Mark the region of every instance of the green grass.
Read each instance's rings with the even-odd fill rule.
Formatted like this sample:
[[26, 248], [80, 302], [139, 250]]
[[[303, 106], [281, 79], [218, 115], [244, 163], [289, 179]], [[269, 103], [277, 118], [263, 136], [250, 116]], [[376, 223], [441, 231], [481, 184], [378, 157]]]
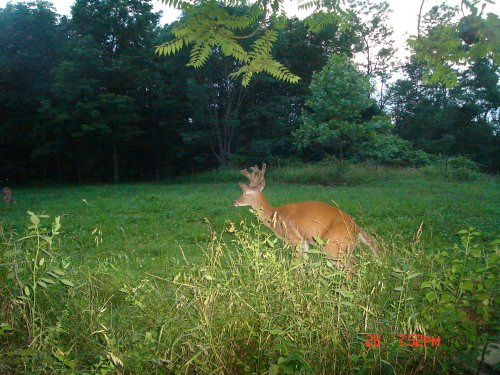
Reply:
[[[280, 255], [260, 269], [263, 275], [282, 274], [287, 281], [275, 280], [272, 285], [262, 284], [244, 265], [258, 258], [251, 243], [253, 233], [259, 248], [266, 248], [269, 231], [262, 229], [237, 229], [238, 237], [231, 233], [220, 234], [232, 223], [257, 222], [247, 208], [234, 208], [231, 203], [241, 194], [237, 182], [245, 179], [230, 170], [198, 177], [198, 184], [190, 177], [169, 183], [21, 188], [13, 190], [18, 203], [1, 212], [0, 221], [5, 234], [3, 245], [12, 244], [11, 234], [22, 235], [28, 223], [26, 211], [62, 217], [62, 233], [56, 246], [59, 255], [69, 259], [76, 288], [59, 288], [40, 302], [40, 329], [45, 338], [37, 353], [18, 354], [30, 343], [24, 333], [21, 315], [12, 304], [8, 280], [0, 278], [0, 297], [4, 297], [0, 323], [7, 322], [15, 330], [0, 337], [0, 368], [10, 366], [19, 371], [48, 373], [72, 367], [52, 353], [62, 351], [78, 371], [112, 371], [114, 361], [109, 352], [123, 360], [125, 373], [140, 373], [148, 371], [210, 372], [263, 372], [278, 360], [300, 352], [317, 371], [326, 363], [334, 363], [341, 372], [351, 372], [356, 366], [343, 360], [341, 347], [332, 351], [332, 358], [326, 348], [312, 356], [303, 353], [313, 342], [302, 337], [303, 327], [293, 329], [294, 334], [286, 342], [280, 330], [268, 334], [285, 317], [275, 307], [266, 311], [265, 324], [255, 321], [242, 306], [237, 306], [242, 294], [254, 308], [262, 308], [261, 300], [251, 295], [254, 282], [262, 286], [259, 295], [268, 295], [268, 303], [286, 303], [297, 300], [313, 309], [315, 319], [320, 319], [321, 306], [333, 309], [328, 303], [309, 298], [316, 293], [327, 293], [303, 274], [287, 273], [293, 267], [287, 251], [276, 250]], [[277, 205], [304, 200], [317, 200], [338, 205], [379, 240], [386, 254], [379, 265], [365, 266], [351, 285], [336, 273], [326, 281], [335, 287], [353, 291], [355, 297], [350, 303], [367, 308], [369, 302], [379, 318], [393, 309], [387, 307], [393, 295], [376, 296], [368, 302], [362, 294], [377, 286], [377, 271], [394, 287], [398, 280], [390, 277], [391, 269], [405, 264], [416, 272], [426, 268], [426, 255], [451, 249], [459, 230], [471, 227], [482, 233], [477, 243], [486, 246], [499, 235], [500, 191], [497, 178], [482, 177], [472, 182], [462, 183], [427, 177], [414, 170], [400, 171], [373, 168], [364, 174], [354, 168], [336, 185], [337, 174], [326, 167], [304, 170], [301, 175], [298, 169], [270, 170], [264, 193], [272, 205]], [[363, 333], [361, 310], [353, 311], [353, 317], [345, 317], [346, 327], [328, 325], [329, 345], [351, 345], [356, 352], [364, 347], [338, 335]], [[213, 325], [202, 329], [199, 322], [209, 303], [212, 307]], [[207, 271], [218, 275], [232, 292], [206, 282]], [[196, 342], [184, 339], [194, 331], [204, 339], [205, 348], [195, 349]], [[185, 283], [197, 286], [187, 290], [168, 282], [177, 275]], [[418, 357], [400, 361], [400, 369], [409, 369]], [[228, 300], [235, 304], [234, 315], [223, 309]], [[380, 358], [395, 360], [390, 353], [377, 359], [377, 368], [383, 368]], [[237, 324], [237, 315], [248, 324], [247, 328]], [[374, 330], [380, 327], [378, 319], [368, 325]], [[224, 329], [226, 321], [233, 322], [233, 331]], [[263, 331], [253, 337], [248, 327]], [[201, 365], [208, 360], [216, 361], [213, 367]], [[231, 351], [225, 352], [224, 340], [228, 340]], [[291, 317], [296, 310], [282, 307]], [[301, 291], [300, 295], [288, 291], [288, 287]], [[334, 319], [337, 315], [326, 314], [323, 319]], [[252, 356], [248, 362], [237, 356]], [[228, 364], [219, 355], [227, 355]], [[238, 352], [251, 348], [252, 353]], [[284, 346], [275, 348], [279, 340]], [[374, 264], [368, 257], [365, 264]], [[228, 292], [227, 299], [219, 297]]]
[[[200, 258], [201, 252], [209, 237], [205, 218], [210, 222], [213, 229], [220, 232], [227, 220], [235, 222], [252, 216], [246, 208], [234, 208], [232, 202], [241, 194], [237, 182], [244, 181], [244, 176], [234, 175], [234, 182], [218, 183], [146, 184], [104, 185], [98, 186], [16, 189], [17, 204], [2, 212], [2, 221], [5, 230], [11, 228], [22, 231], [27, 221], [26, 211], [62, 216], [64, 248], [80, 262], [98, 261], [107, 256], [127, 255], [132, 273], [138, 270], [136, 262], [153, 271], [159, 271], [159, 260], [179, 258], [181, 248], [189, 258]], [[276, 206], [303, 200], [317, 200], [338, 205], [353, 216], [356, 221], [387, 242], [411, 240], [423, 222], [422, 240], [430, 247], [447, 245], [459, 229], [472, 226], [485, 234], [486, 240], [492, 239], [499, 224], [499, 212], [500, 190], [496, 179], [487, 178], [471, 183], [461, 183], [442, 180], [432, 181], [413, 173], [406, 173], [390, 179], [353, 186], [348, 185], [332, 186], [297, 184], [274, 182], [272, 173], [264, 192], [270, 203]], [[98, 248], [95, 244], [95, 236], [91, 234], [96, 227], [102, 231], [102, 243]]]

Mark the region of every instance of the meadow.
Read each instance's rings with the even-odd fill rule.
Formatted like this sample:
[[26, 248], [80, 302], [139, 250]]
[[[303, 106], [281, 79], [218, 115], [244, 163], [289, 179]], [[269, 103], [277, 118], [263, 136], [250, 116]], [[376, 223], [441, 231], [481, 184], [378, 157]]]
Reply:
[[[352, 167], [341, 174], [330, 166], [269, 168], [264, 193], [273, 206], [310, 199], [338, 205], [377, 239], [383, 254], [378, 260], [361, 247], [358, 252], [358, 273], [350, 281], [316, 250], [305, 259], [297, 259], [245, 208], [234, 208], [232, 202], [241, 194], [237, 182], [246, 180], [234, 169], [163, 182], [124, 184], [17, 188], [14, 192], [18, 203], [0, 211], [0, 373], [197, 373], [285, 373], [447, 373], [457, 371], [475, 371], [488, 343], [498, 342], [498, 232], [500, 216], [500, 191], [497, 178], [485, 176], [464, 182], [412, 169]], [[410, 338], [396, 335], [423, 334], [418, 346]], [[376, 345], [368, 334], [380, 334], [381, 345]], [[440, 337], [440, 342], [424, 342], [425, 337]]]

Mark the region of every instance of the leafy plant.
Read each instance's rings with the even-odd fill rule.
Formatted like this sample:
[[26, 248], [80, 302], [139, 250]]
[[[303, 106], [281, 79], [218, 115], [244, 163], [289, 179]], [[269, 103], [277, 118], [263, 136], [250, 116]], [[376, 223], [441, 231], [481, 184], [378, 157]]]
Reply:
[[38, 347], [44, 342], [42, 334], [44, 330], [43, 319], [43, 312], [40, 305], [47, 291], [59, 285], [70, 287], [74, 286], [73, 282], [67, 278], [67, 274], [70, 262], [56, 254], [55, 241], [60, 232], [61, 226], [59, 215], [54, 220], [49, 227], [41, 221], [48, 219], [49, 215], [38, 215], [28, 210], [30, 223], [23, 237], [14, 242], [7, 243], [6, 250], [1, 254], [4, 261], [0, 266], [6, 269], [7, 279], [10, 283], [10, 290], [12, 297], [19, 301], [21, 306], [25, 307], [25, 322], [28, 329], [29, 346]]
[[458, 181], [472, 181], [476, 179], [480, 176], [480, 171], [478, 165], [474, 162], [468, 158], [463, 156], [455, 156], [457, 157], [450, 158], [448, 162], [449, 166], [449, 173], [452, 178]]
[[299, 150], [311, 150], [311, 152], [335, 152], [342, 161], [355, 140], [359, 138], [366, 130], [362, 116], [375, 102], [370, 96], [372, 89], [369, 79], [354, 66], [346, 56], [332, 55], [327, 64], [322, 70], [314, 75], [310, 87], [311, 95], [306, 102], [306, 107], [302, 115], [303, 123], [294, 133], [295, 143]]
[[498, 312], [500, 299], [498, 285], [498, 275], [500, 271], [498, 250], [499, 240], [493, 241], [489, 247], [481, 246], [477, 241], [480, 235], [474, 228], [458, 231], [460, 238], [459, 243], [454, 245], [452, 249], [439, 251], [430, 257], [429, 261], [433, 263], [432, 271], [428, 273], [420, 286], [426, 303], [422, 312], [425, 319], [434, 332], [438, 332], [444, 337], [450, 338], [447, 345], [442, 350], [449, 352], [451, 362], [444, 366], [454, 366], [463, 361], [472, 363], [479, 354], [490, 335], [499, 329], [491, 323], [498, 319]]
[[[207, 62], [209, 55], [215, 50], [219, 50], [225, 57], [230, 57], [236, 61], [236, 70], [231, 73], [232, 77], [242, 77], [242, 84], [247, 87], [252, 77], [255, 73], [265, 72], [277, 79], [296, 84], [300, 78], [292, 73], [272, 56], [272, 47], [276, 41], [278, 35], [277, 31], [267, 27], [270, 16], [275, 29], [281, 29], [284, 25], [284, 16], [278, 15], [277, 2], [274, 6], [256, 3], [246, 8], [219, 4], [211, 1], [193, 5], [189, 1], [179, 0], [163, 0], [163, 2], [171, 6], [178, 7], [183, 10], [184, 15], [172, 29], [173, 39], [157, 46], [155, 52], [160, 55], [170, 55], [175, 54], [186, 47], [192, 47], [188, 65], [197, 68], [201, 67]], [[251, 47], [247, 48], [241, 41], [247, 39], [252, 40]]]
[[500, 21], [497, 14], [492, 13], [482, 14], [488, 4], [495, 4], [490, 0], [477, 0], [473, 1], [465, 0], [461, 2], [462, 17], [457, 22], [455, 16], [458, 12], [458, 8], [451, 8], [444, 5], [440, 7], [434, 6], [424, 18], [419, 15], [419, 29], [422, 17], [426, 26], [423, 30], [418, 29], [418, 35], [412, 37], [409, 41], [409, 45], [415, 49], [417, 59], [425, 63], [425, 79], [429, 82], [438, 82], [448, 86], [452, 86], [457, 83], [457, 77], [451, 66], [457, 63], [471, 63], [483, 58], [491, 59], [497, 66], [500, 61], [500, 49], [497, 42], [500, 36]]
[[433, 163], [426, 166], [422, 169], [422, 173], [428, 176], [437, 177], [442, 176], [456, 181], [465, 182], [477, 180], [481, 175], [480, 170], [478, 165], [467, 157], [459, 156], [450, 158], [445, 158], [439, 163]]

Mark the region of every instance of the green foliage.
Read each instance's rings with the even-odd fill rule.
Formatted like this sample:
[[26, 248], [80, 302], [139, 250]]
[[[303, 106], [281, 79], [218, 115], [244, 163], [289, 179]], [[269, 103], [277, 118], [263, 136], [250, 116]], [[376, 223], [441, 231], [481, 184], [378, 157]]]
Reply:
[[356, 185], [379, 181], [389, 180], [398, 176], [402, 172], [391, 169], [378, 166], [374, 166], [350, 163], [345, 162], [341, 164], [337, 161], [323, 162], [316, 165], [300, 165], [284, 167], [268, 173], [271, 181], [286, 183], [311, 184], [327, 185], [332, 186], [344, 184], [351, 185]]
[[312, 94], [306, 102], [306, 108], [302, 116], [303, 124], [294, 132], [295, 144], [299, 149], [307, 155], [323, 159], [326, 155], [333, 154], [343, 160], [346, 156], [363, 160], [369, 159], [384, 164], [422, 166], [430, 160], [425, 153], [414, 151], [408, 142], [391, 133], [393, 127], [388, 116], [380, 115], [374, 116], [377, 110], [374, 100], [370, 96], [372, 89], [369, 79], [353, 66], [349, 59], [333, 55], [322, 71], [314, 75], [310, 88]]
[[361, 40], [362, 44], [359, 52], [364, 56], [359, 63], [367, 75], [372, 78], [377, 76], [381, 79], [387, 79], [394, 68], [393, 58], [396, 51], [393, 45], [393, 31], [390, 25], [390, 14], [392, 11], [389, 5], [386, 1], [376, 2], [369, 0], [358, 0], [350, 2], [350, 7], [349, 11], [352, 18], [350, 27], [352, 27], [356, 32], [357, 37]]
[[468, 158], [460, 156], [442, 159], [441, 163], [437, 163], [431, 164], [422, 169], [424, 174], [429, 176], [440, 177], [438, 176], [449, 178], [456, 181], [462, 182], [473, 181], [477, 179], [481, 176], [479, 166]]
[[265, 75], [260, 75], [254, 78], [245, 93], [245, 99], [241, 109], [241, 114], [233, 144], [233, 150], [230, 160], [239, 165], [246, 165], [254, 163], [258, 160], [264, 160], [268, 161], [293, 157], [298, 157], [291, 134], [301, 123], [300, 117], [304, 103], [309, 93], [309, 87], [313, 73], [321, 70], [326, 63], [332, 51], [350, 54], [352, 45], [357, 43], [352, 30], [342, 30], [339, 25], [332, 25], [318, 34], [309, 33], [303, 22], [295, 18], [287, 21], [283, 29], [279, 31], [278, 38], [273, 50], [277, 59], [286, 63], [287, 67], [301, 77], [300, 82], [294, 85], [287, 84]]
[[[331, 157], [387, 164], [416, 166], [425, 163], [426, 155], [407, 148], [408, 144], [392, 136], [395, 132], [417, 150], [450, 156], [463, 155], [478, 163], [484, 171], [495, 172], [500, 164], [498, 133], [500, 98], [496, 63], [489, 57], [478, 59], [457, 71], [457, 85], [452, 89], [423, 82], [425, 64], [412, 60], [405, 68], [408, 78], [401, 81], [386, 96], [385, 83], [391, 70], [390, 29], [385, 21], [389, 11], [387, 4], [368, 0], [323, 3], [305, 2], [304, 7], [321, 6], [308, 20], [286, 19], [267, 2], [267, 23], [262, 27], [264, 3], [242, 4], [233, 2], [222, 5], [203, 1], [185, 8], [194, 15], [189, 24], [194, 28], [221, 23], [231, 34], [217, 35], [236, 49], [236, 43], [254, 60], [254, 66], [247, 71], [248, 64], [226, 55], [220, 46], [214, 44], [203, 67], [196, 69], [187, 68], [192, 53], [200, 64], [206, 51], [200, 43], [193, 51], [196, 41], [164, 59], [152, 52], [157, 45], [174, 40], [171, 31], [189, 16], [174, 24], [159, 27], [159, 15], [153, 13], [151, 1], [98, 1], [79, 0], [74, 4], [71, 17], [60, 17], [47, 2], [7, 4], [0, 13], [0, 179], [9, 179], [9, 185], [62, 181], [133, 181], [171, 177], [231, 164], [247, 165], [263, 160], [276, 162], [299, 157], [294, 142], [304, 147], [300, 156], [305, 160], [314, 162]], [[331, 54], [362, 57], [356, 59], [365, 72], [382, 80], [379, 92], [370, 94], [378, 99], [379, 108], [372, 106], [361, 114], [361, 119], [325, 119], [321, 127], [302, 127], [303, 137], [295, 140], [293, 134], [298, 134], [313, 72], [320, 72]], [[449, 24], [453, 13], [439, 12], [424, 19], [426, 31]], [[461, 25], [462, 38], [474, 39], [477, 17], [486, 18], [478, 12]], [[302, 79], [292, 86], [282, 80], [285, 72], [267, 60], [267, 54]], [[387, 120], [376, 118], [384, 108], [389, 108], [396, 127], [392, 128]], [[251, 84], [242, 88], [241, 80], [251, 75]], [[267, 64], [273, 68], [276, 78], [265, 72]], [[208, 12], [196, 19], [197, 8]], [[212, 11], [215, 17], [204, 17]], [[387, 98], [394, 99], [387, 107]]]
[[[354, 338], [346, 340], [342, 332], [361, 328], [353, 317], [362, 315], [362, 295], [354, 292], [357, 284], [345, 286], [345, 276], [326, 261], [319, 250], [311, 250], [309, 261], [291, 260], [288, 249], [283, 249], [277, 240], [258, 227], [228, 223], [226, 231], [235, 245], [234, 251], [226, 251], [228, 246], [222, 236], [214, 234], [211, 243], [205, 251], [205, 261], [201, 266], [187, 265], [171, 281], [178, 288], [173, 315], [199, 323], [193, 334], [183, 334], [182, 328], [176, 334], [181, 338], [174, 343], [172, 368], [178, 371], [190, 369], [204, 373], [221, 369], [231, 373], [243, 372], [251, 368], [258, 372], [269, 371], [273, 373], [320, 372], [334, 366], [345, 371], [357, 365], [369, 367], [373, 363], [370, 355], [362, 355], [357, 362], [350, 362], [345, 356], [341, 348], [349, 347], [350, 351], [358, 354], [365, 342]], [[197, 343], [204, 343], [206, 350], [200, 352], [196, 351]], [[223, 316], [218, 313], [222, 309], [229, 314]], [[240, 357], [242, 352], [254, 354]]]
[[[433, 265], [433, 270], [426, 275], [420, 287], [425, 298], [425, 307], [422, 312], [424, 318], [430, 322], [430, 328], [444, 337], [453, 337], [457, 339], [452, 341], [442, 350], [450, 357], [451, 361], [445, 364], [445, 369], [450, 370], [460, 366], [461, 362], [472, 363], [481, 353], [483, 347], [492, 333], [498, 334], [498, 327], [491, 323], [498, 318], [498, 310], [500, 301], [498, 285], [499, 260], [498, 251], [499, 239], [485, 246], [476, 242], [481, 234], [472, 228], [458, 232], [461, 240], [450, 249], [436, 252], [429, 260]], [[458, 351], [460, 356], [454, 355]]]
[[[230, 57], [241, 66], [231, 73], [232, 77], [241, 76], [244, 86], [248, 85], [254, 73], [265, 72], [281, 81], [297, 83], [300, 77], [291, 73], [280, 61], [271, 55], [271, 50], [275, 41], [272, 36], [278, 33], [286, 23], [283, 0], [274, 0], [270, 2], [256, 2], [249, 6], [243, 1], [216, 1], [212, 0], [197, 2], [186, 0], [163, 0], [164, 3], [183, 11], [183, 17], [172, 29], [173, 39], [156, 47], [156, 53], [163, 55], [172, 55], [187, 47], [191, 47], [190, 66], [199, 67], [203, 66], [212, 52], [221, 51], [226, 57]], [[307, 10], [315, 7], [315, 11], [303, 21], [309, 32], [318, 34], [333, 26], [345, 31], [356, 32], [357, 46], [367, 54], [367, 73], [382, 77], [385, 82], [394, 51], [391, 45], [390, 36], [392, 32], [387, 26], [388, 3], [374, 4], [370, 1], [302, 1], [298, 8]], [[244, 42], [248, 39], [255, 39], [254, 43], [251, 47]], [[245, 13], [241, 13], [242, 7], [249, 7]]]
[[449, 167], [450, 176], [456, 180], [461, 181], [472, 181], [479, 177], [480, 173], [479, 166], [471, 160], [465, 157], [461, 156], [457, 156], [449, 159], [448, 163]]
[[61, 226], [59, 215], [50, 226], [43, 225], [42, 220], [48, 219], [48, 215], [37, 215], [32, 212], [28, 211], [30, 223], [23, 237], [6, 243], [2, 255], [3, 261], [0, 265], [4, 270], [6, 276], [5, 280], [7, 289], [14, 301], [26, 311], [23, 315], [28, 332], [29, 346], [37, 348], [43, 346], [45, 332], [43, 312], [43, 300], [48, 298], [47, 293], [58, 285], [63, 285], [67, 287], [74, 287], [73, 282], [65, 276], [71, 263], [59, 254], [53, 244], [60, 233]]
[[[250, 6], [250, 13], [243, 15], [234, 12], [247, 3], [237, 1], [219, 2], [212, 0], [197, 2], [187, 0], [163, 0], [163, 2], [184, 12], [184, 18], [173, 28], [174, 39], [156, 47], [156, 52], [161, 55], [175, 54], [183, 48], [192, 46], [190, 65], [197, 67], [203, 66], [211, 52], [220, 49], [224, 54], [243, 65], [233, 73], [233, 76], [242, 76], [242, 82], [246, 87], [254, 73], [266, 72], [281, 80], [296, 83], [299, 77], [289, 72], [287, 68], [271, 56], [270, 52], [273, 42], [269, 36], [281, 28], [284, 22], [283, 0], [274, 0], [270, 2], [257, 2]], [[420, 60], [426, 63], [426, 79], [431, 82], [443, 82], [450, 86], [456, 83], [456, 76], [451, 68], [453, 64], [470, 63], [479, 58], [489, 58], [499, 64], [499, 22], [497, 14], [489, 13], [483, 19], [483, 12], [489, 0], [481, 1], [462, 1], [463, 18], [456, 22], [452, 22], [452, 17], [444, 17], [437, 11], [438, 7], [434, 7], [425, 20], [428, 28], [410, 41]], [[356, 29], [360, 39], [363, 39], [367, 73], [379, 76], [384, 84], [387, 80], [387, 70], [391, 69], [391, 62], [394, 52], [390, 39], [392, 32], [386, 25], [388, 6], [386, 2], [374, 4], [369, 1], [314, 1], [302, 1], [299, 7], [305, 10], [316, 9], [311, 15], [306, 18], [305, 23], [309, 31], [316, 33], [332, 25], [340, 25], [344, 29], [351, 28]], [[253, 50], [240, 42], [253, 37], [257, 38], [257, 43], [267, 44], [258, 54], [254, 46]], [[367, 18], [368, 22], [359, 22], [358, 17]], [[449, 16], [451, 8], [444, 7]]]
[[440, 84], [426, 83], [423, 77], [425, 70], [422, 64], [412, 58], [404, 67], [407, 78], [399, 80], [392, 86], [390, 94], [396, 133], [412, 143], [414, 147], [430, 153], [451, 156], [463, 155], [473, 160], [487, 170], [493, 171], [497, 169], [497, 160], [500, 154], [497, 147], [498, 137], [496, 129], [498, 122], [498, 110], [500, 103], [500, 92], [498, 84], [497, 66], [485, 60], [479, 60], [458, 75], [458, 84], [452, 88], [447, 88]]
[[[239, 63], [239, 68], [232, 72], [230, 77], [242, 77], [242, 84], [247, 87], [251, 78], [256, 73], [265, 72], [277, 79], [291, 83], [297, 83], [300, 78], [292, 73], [282, 64], [274, 59], [272, 55], [272, 48], [277, 39], [277, 31], [267, 28], [268, 17], [267, 12], [272, 10], [273, 14], [271, 18], [275, 28], [280, 29], [285, 17], [277, 15], [277, 9], [268, 9], [268, 3], [262, 4], [256, 3], [249, 7], [232, 7], [213, 1], [209, 1], [196, 5], [185, 2], [171, 2], [164, 0], [165, 3], [183, 10], [184, 16], [174, 26], [171, 31], [174, 39], [156, 47], [155, 52], [160, 55], [171, 55], [175, 54], [185, 47], [192, 46], [188, 65], [197, 68], [204, 66], [213, 51], [217, 51]], [[241, 41], [246, 39], [253, 40], [251, 47], [247, 50]]]
[[335, 151], [343, 160], [343, 149], [352, 146], [353, 142], [364, 130], [364, 125], [362, 121], [362, 114], [375, 103], [369, 96], [372, 88], [368, 79], [354, 67], [346, 56], [332, 55], [327, 64], [322, 70], [314, 75], [310, 86], [311, 96], [306, 102], [306, 108], [302, 116], [303, 124], [294, 133], [295, 143], [299, 150], [310, 148], [317, 149], [321, 152]]
[[364, 140], [358, 152], [358, 157], [362, 160], [371, 160], [378, 164], [406, 167], [422, 167], [432, 162], [432, 156], [423, 151], [419, 150], [414, 150], [409, 142], [396, 135], [389, 133], [374, 133], [366, 140]]
[[[252, 80], [252, 84], [244, 88], [239, 80], [227, 77], [234, 68], [233, 62], [218, 51], [213, 52], [207, 65], [199, 69], [195, 76], [191, 70], [183, 83], [179, 82], [172, 86], [168, 94], [172, 97], [180, 96], [185, 92], [188, 99], [181, 105], [189, 107], [185, 117], [189, 117], [187, 126], [185, 118], [169, 128], [180, 128], [181, 140], [177, 146], [192, 155], [191, 160], [177, 161], [189, 163], [203, 169], [217, 165], [224, 166], [230, 163], [246, 164], [258, 159], [272, 160], [274, 158], [292, 155], [296, 152], [291, 141], [291, 132], [298, 126], [300, 114], [313, 71], [318, 70], [327, 62], [330, 47], [348, 51], [352, 39], [351, 34], [342, 33], [333, 27], [319, 35], [309, 35], [302, 21], [291, 19], [286, 22], [283, 29], [279, 31], [274, 48], [277, 57], [286, 61], [288, 66], [299, 73], [303, 78], [299, 84], [291, 86], [268, 76], [261, 76]], [[187, 61], [178, 55], [168, 60], [170, 64], [174, 62], [181, 64]], [[185, 68], [178, 66], [176, 70], [172, 70], [172, 75], [176, 77], [182, 72], [186, 72]]]
[[[23, 2], [7, 3], [4, 8], [0, 8], [0, 132], [2, 136], [0, 143], [0, 172], [3, 180], [8, 173], [12, 179], [17, 174], [28, 174], [30, 170], [40, 168], [36, 160], [32, 160], [29, 156], [37, 145], [33, 135], [33, 129], [39, 120], [38, 112], [40, 101], [49, 95], [50, 71], [57, 65], [65, 45], [64, 26], [62, 21], [58, 21], [58, 16], [55, 12], [52, 4], [45, 1]], [[25, 161], [19, 164], [21, 158]]]
[[[128, 1], [103, 1], [90, 3], [86, 0], [76, 1], [72, 9], [73, 17], [70, 22], [72, 33], [63, 59], [53, 71], [51, 94], [45, 97], [40, 112], [45, 120], [35, 129], [40, 141], [34, 153], [49, 168], [52, 160], [63, 155], [77, 162], [70, 167], [79, 176], [84, 171], [99, 169], [103, 165], [111, 165], [113, 180], [119, 182], [121, 173], [120, 162], [121, 151], [127, 147], [130, 139], [137, 139], [148, 130], [143, 129], [139, 121], [141, 112], [152, 106], [153, 86], [150, 75], [155, 71], [152, 66], [153, 57], [145, 50], [153, 45], [154, 29], [160, 16], [151, 12], [152, 6], [149, 2], [140, 0]], [[90, 160], [82, 160], [81, 153], [94, 155]], [[98, 143], [105, 143], [105, 148], [101, 147]]]
[[247, 87], [253, 74], [265, 72], [274, 78], [283, 81], [291, 83], [297, 83], [301, 77], [291, 74], [285, 66], [272, 58], [271, 55], [271, 48], [277, 40], [278, 33], [274, 31], [266, 30], [263, 36], [252, 44], [252, 50], [248, 55], [249, 59], [246, 64], [236, 71], [230, 74], [230, 77], [237, 77], [242, 76], [242, 85]]
[[[403, 170], [398, 170], [377, 165], [363, 164], [357, 164], [348, 162], [340, 163], [336, 160], [331, 160], [313, 164], [294, 163], [290, 165], [279, 167], [274, 167], [266, 173], [266, 179], [270, 184], [274, 183], [335, 186], [336, 185], [355, 185], [364, 184], [377, 181], [383, 181], [396, 179], [405, 174]], [[219, 168], [215, 170], [198, 174], [193, 176], [180, 177], [176, 179], [176, 183], [207, 183], [232, 182], [235, 184], [242, 178], [237, 168]]]
[[454, 169], [462, 168], [470, 170], [474, 172], [479, 172], [479, 166], [474, 162], [468, 158], [463, 156], [458, 156], [456, 157], [450, 158], [448, 162], [450, 167]]
[[304, 23], [311, 32], [318, 33], [323, 30], [329, 26], [337, 24], [341, 21], [341, 17], [339, 15], [323, 11], [319, 11], [313, 13], [304, 19]]
[[[488, 3], [493, 3], [488, 0], [482, 1], [462, 1], [462, 17], [457, 21], [453, 20], [453, 11], [448, 7], [434, 7], [426, 16], [427, 24], [421, 35], [410, 40], [409, 44], [415, 51], [416, 57], [425, 64], [425, 70], [424, 79], [430, 83], [442, 83], [449, 87], [457, 84], [457, 76], [452, 67], [455, 64], [471, 64], [480, 59], [488, 59], [496, 65], [500, 64], [500, 21], [497, 14], [488, 13], [483, 17], [483, 12]], [[478, 8], [481, 3], [481, 9]]]
[[[494, 287], [498, 261], [494, 247], [484, 252], [474, 239], [478, 234], [470, 231], [461, 231], [463, 247], [455, 246], [453, 253], [439, 253], [417, 260], [411, 251], [399, 249], [398, 259], [392, 264], [387, 253], [383, 266], [373, 263], [362, 254], [356, 255], [361, 259], [357, 275], [352, 282], [347, 282], [321, 255], [321, 251], [312, 249], [307, 260], [291, 260], [275, 240], [257, 227], [228, 223], [227, 231], [237, 246], [234, 252], [224, 250], [228, 247], [222, 236], [213, 233], [211, 243], [205, 253], [205, 262], [200, 266], [187, 264], [171, 281], [177, 289], [174, 315], [194, 322], [195, 330], [176, 331], [173, 352], [175, 360], [169, 364], [171, 370], [208, 373], [223, 368], [229, 372], [241, 372], [250, 367], [261, 371], [292, 373], [300, 369], [305, 372], [321, 372], [333, 366], [340, 372], [349, 372], [354, 368], [374, 369], [385, 363], [394, 368], [409, 371], [416, 363], [427, 372], [463, 371], [467, 366], [474, 365], [481, 342], [493, 335], [494, 314], [498, 305], [498, 294]], [[382, 335], [383, 344], [375, 356], [363, 350], [364, 342], [347, 334], [358, 329], [364, 331], [416, 332], [441, 338], [442, 346], [432, 350], [428, 348], [409, 352], [390, 335]], [[490, 326], [480, 334], [472, 329], [477, 324], [464, 313], [471, 303], [480, 310], [483, 318]], [[257, 343], [258, 347], [253, 356], [239, 357], [238, 353]], [[475, 293], [475, 289], [484, 290], [486, 285], [490, 289], [483, 295]], [[350, 355], [348, 359], [339, 348], [349, 348]], [[434, 286], [439, 291], [434, 294], [424, 292]], [[472, 255], [479, 261], [465, 266]], [[356, 320], [363, 316], [363, 327], [356, 326]], [[217, 311], [225, 310], [228, 314], [221, 318]], [[365, 303], [370, 309], [369, 314], [363, 314]], [[196, 349], [202, 342], [205, 350]], [[425, 263], [425, 271], [417, 270]], [[450, 318], [455, 314], [460, 321]], [[486, 276], [481, 275], [486, 266]], [[484, 280], [485, 285], [475, 283]]]

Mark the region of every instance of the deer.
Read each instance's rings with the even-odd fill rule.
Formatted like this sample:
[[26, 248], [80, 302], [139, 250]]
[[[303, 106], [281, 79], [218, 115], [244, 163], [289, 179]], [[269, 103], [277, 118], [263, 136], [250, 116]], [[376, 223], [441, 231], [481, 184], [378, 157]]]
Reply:
[[1, 194], [4, 201], [5, 208], [8, 208], [9, 204], [12, 203], [16, 203], [16, 201], [14, 197], [12, 197], [12, 192], [10, 188], [9, 187], [5, 187], [1, 190]]
[[368, 246], [375, 256], [378, 256], [379, 250], [372, 237], [360, 229], [351, 216], [336, 207], [317, 201], [308, 201], [292, 203], [277, 207], [273, 207], [267, 200], [262, 192], [265, 185], [264, 175], [267, 167], [264, 162], [261, 170], [256, 166], [250, 167], [251, 173], [246, 169], [240, 171], [242, 175], [248, 178], [250, 184], [238, 183], [243, 194], [234, 201], [234, 207], [249, 206], [257, 213], [258, 219], [284, 242], [297, 252], [298, 257], [307, 254], [309, 246], [318, 243], [323, 243], [323, 251], [334, 265], [343, 270], [348, 270], [348, 277], [352, 278], [352, 268], [355, 264], [351, 253], [360, 241]]

